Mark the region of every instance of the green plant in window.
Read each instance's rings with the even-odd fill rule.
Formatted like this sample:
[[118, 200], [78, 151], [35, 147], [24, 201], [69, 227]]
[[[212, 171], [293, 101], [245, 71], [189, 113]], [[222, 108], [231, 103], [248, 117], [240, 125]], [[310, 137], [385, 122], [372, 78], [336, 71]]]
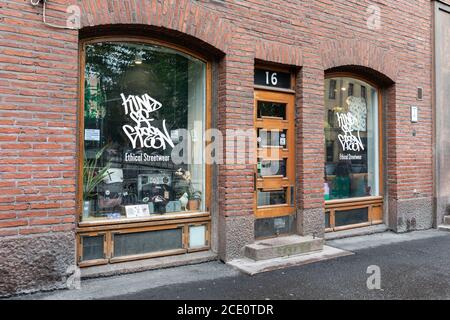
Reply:
[[87, 80], [85, 82], [85, 118], [92, 119], [100, 119], [104, 118], [106, 114], [106, 110], [104, 106], [105, 100], [104, 94], [101, 88], [100, 83], [96, 78], [92, 77], [95, 87], [91, 86]]
[[102, 168], [98, 168], [98, 162], [102, 155], [105, 150], [107, 149], [108, 145], [106, 145], [98, 151], [93, 159], [87, 159], [85, 154], [83, 166], [83, 199], [86, 201], [90, 200], [94, 198], [94, 191], [96, 187], [100, 184], [107, 175], [111, 165], [112, 164], [108, 163]]
[[181, 177], [184, 182], [184, 187], [182, 188], [183, 196], [183, 198], [186, 194], [188, 200], [188, 204], [189, 210], [198, 210], [200, 203], [202, 199], [202, 193], [200, 190], [196, 190], [193, 185], [192, 183], [192, 179], [190, 171], [184, 171], [180, 168], [174, 174], [180, 177]]

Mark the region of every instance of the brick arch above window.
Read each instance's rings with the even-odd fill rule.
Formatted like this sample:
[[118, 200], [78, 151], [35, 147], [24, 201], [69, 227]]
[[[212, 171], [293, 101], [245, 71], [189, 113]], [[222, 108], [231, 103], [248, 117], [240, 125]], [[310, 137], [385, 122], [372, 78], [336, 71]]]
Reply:
[[221, 18], [215, 13], [198, 4], [189, 0], [161, 1], [135, 0], [107, 1], [88, 0], [84, 0], [80, 2], [81, 10], [81, 28], [98, 27], [113, 25], [142, 25], [176, 31], [198, 39], [225, 53], [228, 45], [231, 40], [232, 31], [229, 22]]
[[286, 65], [299, 66], [303, 66], [303, 52], [301, 47], [297, 46], [278, 43], [270, 41], [255, 39], [255, 59], [267, 62], [272, 62]]
[[394, 53], [387, 49], [382, 48], [370, 42], [351, 40], [340, 40], [336, 41], [330, 41], [323, 43], [320, 47], [320, 52], [323, 68], [325, 70], [340, 68], [344, 66], [357, 66], [373, 70], [377, 73], [386, 76], [386, 82], [390, 82], [395, 83], [398, 77], [398, 73], [399, 69], [398, 62]]

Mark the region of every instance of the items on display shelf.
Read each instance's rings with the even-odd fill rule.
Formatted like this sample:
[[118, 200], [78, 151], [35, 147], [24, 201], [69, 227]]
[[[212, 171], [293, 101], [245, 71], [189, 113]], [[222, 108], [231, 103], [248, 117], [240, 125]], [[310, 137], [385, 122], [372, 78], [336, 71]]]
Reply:
[[181, 211], [181, 202], [179, 201], [169, 201], [166, 206], [166, 211], [169, 212], [177, 212]]
[[188, 194], [185, 192], [179, 200], [180, 204], [181, 204], [181, 208], [182, 208], [186, 211], [188, 211], [187, 206], [189, 200], [188, 198]]
[[106, 171], [106, 174], [103, 180], [106, 184], [118, 183], [122, 183], [123, 181], [123, 170], [119, 168], [111, 168]]
[[[115, 219], [143, 217], [168, 213], [195, 211], [199, 210], [202, 197], [202, 193], [194, 187], [191, 172], [183, 168], [173, 169], [168, 168], [146, 169], [146, 165], [139, 162], [135, 162], [131, 164], [124, 164], [123, 159], [117, 156], [117, 150], [109, 146], [105, 146], [97, 152], [92, 149], [95, 158], [86, 164], [86, 170], [91, 170], [84, 179], [88, 185], [85, 190], [91, 190], [92, 202], [83, 204], [83, 217]], [[104, 168], [99, 164], [105, 164]]]
[[124, 207], [124, 208], [127, 218], [139, 218], [146, 217], [150, 216], [149, 208], [148, 205], [128, 205]]

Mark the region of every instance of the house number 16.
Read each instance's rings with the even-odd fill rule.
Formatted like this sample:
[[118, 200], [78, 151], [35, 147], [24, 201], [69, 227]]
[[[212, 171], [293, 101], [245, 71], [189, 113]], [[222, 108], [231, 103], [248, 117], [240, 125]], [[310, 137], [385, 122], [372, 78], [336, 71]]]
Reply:
[[266, 71], [266, 85], [271, 85], [276, 86], [278, 82], [277, 75], [277, 73], [275, 72], [271, 73], [268, 71]]

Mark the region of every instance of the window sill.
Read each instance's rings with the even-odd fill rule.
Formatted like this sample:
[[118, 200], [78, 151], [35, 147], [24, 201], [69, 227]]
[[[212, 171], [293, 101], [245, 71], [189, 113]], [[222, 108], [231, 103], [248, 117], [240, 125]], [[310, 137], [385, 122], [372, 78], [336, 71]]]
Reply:
[[187, 212], [185, 213], [170, 213], [151, 217], [139, 218], [129, 218], [110, 220], [101, 220], [83, 221], [78, 223], [79, 231], [83, 231], [84, 228], [95, 227], [107, 226], [124, 225], [132, 225], [145, 223], [150, 222], [160, 222], [176, 220], [183, 220], [187, 219], [208, 217], [210, 216], [210, 212], [193, 212], [191, 213]]
[[332, 207], [341, 205], [352, 204], [361, 204], [378, 203], [383, 202], [383, 197], [381, 196], [370, 196], [366, 197], [359, 197], [342, 199], [326, 200], [325, 201], [325, 207]]

